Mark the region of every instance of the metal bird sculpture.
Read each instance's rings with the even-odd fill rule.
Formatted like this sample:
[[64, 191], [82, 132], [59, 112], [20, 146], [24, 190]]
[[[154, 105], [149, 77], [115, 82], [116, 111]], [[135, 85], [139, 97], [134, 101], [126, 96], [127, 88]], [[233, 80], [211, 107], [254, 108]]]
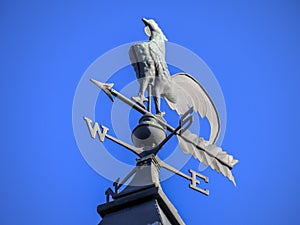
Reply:
[[[238, 161], [228, 154], [215, 144], [219, 135], [220, 129], [220, 122], [217, 110], [213, 102], [205, 90], [191, 75], [184, 73], [179, 73], [171, 76], [165, 59], [165, 42], [167, 38], [154, 20], [142, 18], [145, 25], [145, 32], [149, 37], [149, 41], [145, 42], [136, 43], [132, 45], [129, 51], [129, 56], [137, 78], [140, 85], [138, 96], [131, 98], [141, 106], [145, 108], [144, 102], [148, 100], [148, 110], [151, 111], [151, 95], [154, 100], [156, 112], [159, 116], [165, 115], [160, 109], [160, 104], [161, 98], [164, 98], [171, 109], [176, 111], [180, 115], [185, 113], [191, 106], [202, 118], [206, 117], [210, 125], [210, 139], [207, 141], [197, 135], [192, 133], [188, 130], [181, 134], [177, 134], [180, 147], [184, 153], [191, 154], [201, 162], [227, 177], [235, 186], [235, 181], [231, 171], [233, 167]], [[148, 99], [144, 96], [146, 89], [148, 92]]]
[[143, 106], [143, 102], [149, 100], [144, 97], [145, 90], [148, 89], [148, 94], [153, 95], [156, 110], [156, 114], [163, 114], [160, 110], [160, 98], [162, 97], [166, 99], [171, 103], [175, 103], [177, 97], [171, 77], [165, 59], [165, 42], [167, 39], [155, 21], [151, 19], [149, 20], [143, 18], [142, 20], [145, 25], [145, 31], [149, 38], [149, 42], [143, 42], [132, 45], [129, 51], [129, 55], [131, 63], [134, 68], [138, 80], [140, 85], [140, 89], [137, 97], [131, 98], [142, 106]]

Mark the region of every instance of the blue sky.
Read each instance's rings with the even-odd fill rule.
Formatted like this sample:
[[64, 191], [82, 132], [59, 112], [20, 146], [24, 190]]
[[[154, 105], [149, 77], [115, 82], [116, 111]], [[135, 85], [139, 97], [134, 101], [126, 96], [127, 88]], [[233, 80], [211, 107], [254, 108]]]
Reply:
[[[207, 186], [211, 193], [208, 198], [188, 188], [188, 182], [176, 176], [162, 183], [163, 189], [178, 210], [186, 224], [251, 224], [260, 225], [299, 224], [298, 207], [300, 182], [299, 177], [299, 145], [297, 136], [299, 123], [298, 110], [300, 91], [299, 87], [300, 31], [299, 27], [300, 7], [298, 1], [255, 1], [187, 1], [181, 2], [153, 1], [149, 2], [129, 1], [103, 3], [99, 1], [0, 1], [0, 58], [2, 117], [0, 171], [0, 225], [71, 224], [77, 225], [97, 224], [100, 219], [96, 212], [96, 206], [105, 201], [104, 192], [111, 183], [92, 170], [80, 154], [72, 131], [72, 104], [77, 85], [84, 72], [95, 59], [109, 50], [122, 44], [145, 39], [141, 17], [153, 18], [158, 21], [170, 41], [188, 48], [201, 57], [214, 73], [222, 89], [227, 107], [227, 128], [222, 146], [241, 161], [233, 170], [237, 184], [236, 188], [225, 178], [209, 169], [202, 172], [211, 178]], [[198, 167], [196, 160], [190, 160], [183, 171]]]

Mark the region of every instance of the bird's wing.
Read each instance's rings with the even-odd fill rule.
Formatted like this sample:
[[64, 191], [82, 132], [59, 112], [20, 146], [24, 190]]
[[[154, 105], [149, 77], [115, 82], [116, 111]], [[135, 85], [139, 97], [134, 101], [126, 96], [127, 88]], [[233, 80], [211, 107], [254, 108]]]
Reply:
[[171, 109], [175, 110], [179, 115], [183, 114], [192, 106], [196, 112], [198, 112], [201, 118], [207, 117], [210, 125], [210, 134], [209, 143], [214, 144], [218, 137], [220, 130], [220, 123], [218, 114], [216, 108], [214, 104], [205, 90], [191, 75], [184, 73], [177, 73], [171, 77], [177, 97], [176, 103], [173, 103], [166, 98], [166, 100]]
[[135, 71], [136, 75], [138, 79], [143, 78], [145, 73], [145, 62], [146, 62], [152, 59], [151, 58], [149, 51], [149, 43], [147, 42], [139, 42], [141, 43], [136, 43], [131, 46], [128, 53], [132, 65]]
[[173, 83], [177, 96], [176, 104], [165, 98], [165, 99], [171, 109], [176, 110], [178, 114], [183, 114], [191, 107], [200, 114], [202, 118], [206, 116], [209, 121], [211, 129], [209, 141], [206, 141], [202, 138], [188, 130], [181, 134], [177, 135], [180, 147], [184, 153], [191, 154], [201, 162], [227, 177], [235, 186], [235, 181], [231, 171], [233, 167], [238, 161], [224, 151], [219, 147], [215, 145], [220, 129], [220, 123], [217, 111], [212, 101], [203, 87], [190, 75], [184, 73], [180, 73], [172, 76]]

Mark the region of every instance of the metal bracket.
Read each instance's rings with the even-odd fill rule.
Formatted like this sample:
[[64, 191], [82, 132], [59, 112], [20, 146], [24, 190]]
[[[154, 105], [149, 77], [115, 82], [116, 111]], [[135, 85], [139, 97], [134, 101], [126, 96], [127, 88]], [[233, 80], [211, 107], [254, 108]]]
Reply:
[[184, 114], [180, 119], [180, 126], [179, 124], [180, 128], [179, 133], [180, 135], [186, 131], [191, 125], [193, 122], [194, 118], [192, 114], [194, 111], [193, 107], [190, 107], [192, 108], [188, 108], [190, 109], [184, 113]]

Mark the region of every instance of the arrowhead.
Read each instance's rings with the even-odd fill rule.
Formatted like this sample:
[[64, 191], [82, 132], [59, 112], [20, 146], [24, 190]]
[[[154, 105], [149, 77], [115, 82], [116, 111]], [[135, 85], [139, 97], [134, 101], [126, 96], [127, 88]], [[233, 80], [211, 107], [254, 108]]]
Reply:
[[112, 95], [111, 90], [114, 84], [112, 82], [111, 84], [103, 83], [93, 79], [90, 79], [91, 83], [92, 82], [103, 90], [111, 100], [112, 101], [114, 101], [114, 99]]

